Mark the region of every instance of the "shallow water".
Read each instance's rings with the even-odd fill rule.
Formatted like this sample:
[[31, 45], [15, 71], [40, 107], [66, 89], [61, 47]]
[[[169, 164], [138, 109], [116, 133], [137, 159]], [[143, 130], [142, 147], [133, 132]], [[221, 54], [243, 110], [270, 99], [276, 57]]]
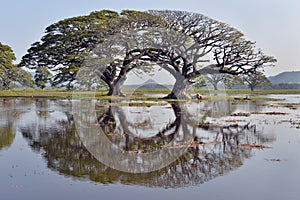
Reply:
[[[74, 108], [74, 102], [70, 100], [20, 99], [0, 99], [0, 185], [1, 199], [99, 199], [134, 198], [141, 197], [145, 199], [179, 199], [188, 198], [211, 199], [299, 199], [300, 192], [298, 188], [300, 183], [300, 157], [298, 152], [300, 147], [300, 98], [296, 95], [277, 95], [273, 96], [284, 100], [265, 102], [205, 102], [176, 105], [161, 101], [154, 105], [145, 107], [122, 104], [109, 107], [107, 102], [99, 102], [95, 109], [96, 117], [89, 113], [81, 117], [96, 124], [97, 129], [92, 138], [78, 127], [78, 118], [74, 117], [78, 111], [78, 106]], [[174, 147], [187, 144], [181, 141], [189, 141], [192, 145], [183, 148], [184, 152], [178, 156], [177, 160], [155, 171], [137, 174], [110, 168], [119, 166], [100, 163], [107, 157], [113, 160], [110, 150], [100, 149], [97, 132], [103, 132], [115, 148], [138, 155], [170, 148], [166, 146], [172, 143]], [[248, 113], [250, 116], [229, 116], [233, 113]], [[210, 122], [208, 127], [198, 128], [199, 121], [203, 124]], [[132, 165], [120, 160], [123, 169]], [[246, 148], [242, 145], [256, 144], [256, 148]], [[190, 140], [184, 140], [185, 136], [191, 136]], [[278, 112], [276, 115], [270, 112]]]

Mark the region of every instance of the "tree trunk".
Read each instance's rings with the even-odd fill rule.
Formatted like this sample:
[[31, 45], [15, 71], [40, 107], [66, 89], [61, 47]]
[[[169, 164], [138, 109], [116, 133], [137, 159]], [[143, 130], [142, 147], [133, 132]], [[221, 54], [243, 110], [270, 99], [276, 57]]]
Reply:
[[107, 96], [124, 96], [126, 95], [122, 93], [121, 90], [122, 85], [117, 84], [119, 85], [110, 84], [109, 86], [109, 90], [107, 94]]
[[124, 80], [125, 81], [117, 82], [114, 86], [113, 96], [124, 96], [126, 95], [122, 93], [121, 90], [122, 87], [124, 82], [126, 81]]
[[4, 80], [2, 84], [2, 88], [3, 90], [7, 90], [10, 89], [11, 82], [9, 81]]
[[113, 94], [114, 88], [113, 83], [109, 83], [107, 84], [109, 88], [109, 90], [107, 94], [108, 96], [112, 96]]
[[218, 83], [213, 83], [214, 90], [218, 90], [218, 85], [217, 87]]
[[121, 92], [121, 89], [123, 85], [126, 80], [126, 76], [125, 75], [123, 76], [116, 81], [108, 84], [109, 90], [107, 94], [109, 96], [124, 96], [126, 95]]
[[189, 87], [188, 81], [183, 77], [181, 76], [177, 78], [175, 83], [174, 85], [171, 93], [164, 97], [166, 99], [191, 99], [191, 96], [186, 92], [188, 85]]

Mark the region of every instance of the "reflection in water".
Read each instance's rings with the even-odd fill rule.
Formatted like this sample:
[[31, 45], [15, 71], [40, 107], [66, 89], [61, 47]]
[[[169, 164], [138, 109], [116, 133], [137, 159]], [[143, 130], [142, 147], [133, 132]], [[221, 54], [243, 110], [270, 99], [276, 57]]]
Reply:
[[0, 131], [0, 150], [8, 147], [11, 145], [15, 137], [16, 133], [16, 129], [15, 122], [17, 118], [21, 117], [24, 113], [28, 111], [29, 110], [24, 110], [24, 107], [26, 108], [31, 103], [30, 99], [29, 101], [25, 99], [11, 99], [7, 98], [9, 99], [1, 99], [0, 102]]
[[3, 148], [9, 147], [12, 143], [15, 137], [15, 130], [13, 125], [11, 121], [7, 121], [3, 123], [2, 119], [1, 121], [0, 130], [0, 151]]
[[131, 106], [123, 106], [113, 105], [115, 106], [102, 107], [102, 113], [98, 111], [98, 122], [102, 131], [104, 132], [111, 142], [115, 144], [120, 148], [127, 151], [143, 153], [158, 150], [160, 146], [169, 144], [175, 137], [178, 134], [181, 123], [180, 109], [174, 105], [145, 107]]
[[[80, 135], [76, 133], [74, 120], [68, 109], [63, 110], [58, 117], [51, 112], [46, 115], [37, 115], [38, 119], [43, 118], [43, 123], [34, 126], [35, 122], [23, 124], [20, 129], [23, 135], [27, 140], [31, 147], [37, 152], [42, 153], [47, 162], [48, 167], [62, 174], [83, 179], [87, 178], [93, 181], [105, 184], [109, 183], [120, 182], [124, 184], [132, 184], [143, 185], [151, 187], [161, 186], [162, 187], [183, 187], [203, 183], [230, 172], [243, 165], [244, 160], [250, 158], [253, 154], [253, 149], [240, 148], [238, 144], [261, 144], [273, 142], [274, 138], [266, 136], [257, 131], [255, 126], [248, 124], [244, 125], [220, 126], [211, 126], [199, 127], [191, 130], [185, 127], [180, 129], [180, 126], [187, 126], [182, 124], [181, 115], [181, 110], [182, 106], [173, 105], [164, 107], [174, 112], [171, 119], [167, 118], [165, 125], [159, 129], [153, 125], [155, 134], [143, 135], [142, 139], [138, 138], [136, 132], [132, 133], [133, 128], [125, 130], [118, 118], [124, 114], [128, 121], [123, 120], [122, 123], [129, 123], [124, 127], [134, 124], [133, 119], [137, 119], [132, 112], [124, 112], [125, 107], [119, 106], [114, 108], [110, 107], [102, 107], [97, 110], [98, 121], [101, 128], [109, 139], [115, 144], [127, 151], [138, 151], [140, 154], [152, 147], [151, 151], [163, 148], [168, 148], [167, 144], [174, 138], [176, 134], [180, 136], [179, 130], [186, 130], [193, 135], [194, 141], [188, 145], [187, 151], [175, 161], [169, 165], [159, 170], [147, 173], [136, 174], [123, 172], [113, 169], [101, 163], [86, 149], [81, 140]], [[151, 126], [143, 126], [142, 128], [146, 127], [149, 131]], [[167, 134], [166, 129], [172, 130]]]
[[251, 112], [255, 112], [260, 111], [260, 107], [256, 106], [264, 103], [262, 102], [264, 101], [235, 101], [237, 102], [232, 101], [228, 101], [224, 100], [226, 101], [207, 101], [202, 103], [201, 105], [202, 109], [206, 114], [207, 117], [219, 118], [220, 117], [228, 116], [234, 112], [243, 111]]

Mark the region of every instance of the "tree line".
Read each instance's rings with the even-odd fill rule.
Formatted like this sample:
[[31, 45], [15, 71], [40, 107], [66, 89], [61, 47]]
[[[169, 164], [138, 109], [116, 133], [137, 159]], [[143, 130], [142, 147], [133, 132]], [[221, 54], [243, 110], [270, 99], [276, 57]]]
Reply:
[[203, 76], [202, 79], [203, 80], [200, 84], [196, 84], [197, 89], [198, 88], [210, 86], [215, 90], [218, 90], [220, 86], [221, 87], [228, 89], [245, 89], [247, 88], [254, 92], [254, 89], [273, 89], [274, 87], [269, 79], [265, 76], [263, 72], [259, 71], [257, 71], [253, 73], [244, 74], [240, 74], [235, 76], [226, 74], [212, 74]]
[[[265, 66], [271, 65], [277, 60], [273, 57], [265, 55], [262, 50], [256, 47], [255, 43], [246, 39], [243, 33], [231, 26], [200, 14], [181, 11], [163, 11], [153, 10], [144, 12], [131, 10], [125, 10], [120, 13], [109, 10], [94, 11], [88, 15], [69, 18], [53, 23], [45, 29], [45, 33], [39, 41], [33, 43], [17, 65], [13, 64], [15, 57], [10, 47], [1, 44], [0, 59], [2, 89], [10, 89], [14, 81], [23, 85], [44, 88], [48, 85], [55, 87], [64, 87], [71, 90], [77, 85], [105, 85], [108, 89], [108, 95], [122, 95], [121, 89], [130, 72], [139, 73], [150, 73], [153, 69], [153, 65], [157, 65], [172, 74], [175, 79], [175, 83], [172, 90], [166, 98], [182, 98], [189, 97], [185, 90], [191, 84], [200, 84], [201, 80], [200, 76], [205, 76], [209, 79], [218, 76], [234, 77], [233, 80], [243, 76], [244, 81], [249, 77], [263, 75], [261, 71]], [[28, 72], [22, 68], [30, 69], [35, 71], [33, 81]], [[230, 79], [226, 79], [228, 85], [232, 84]], [[254, 89], [255, 84], [249, 88]]]

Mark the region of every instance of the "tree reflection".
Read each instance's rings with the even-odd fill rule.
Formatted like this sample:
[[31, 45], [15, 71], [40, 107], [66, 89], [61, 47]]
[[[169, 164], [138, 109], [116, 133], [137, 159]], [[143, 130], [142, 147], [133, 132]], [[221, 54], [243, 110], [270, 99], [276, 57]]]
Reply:
[[[154, 146], [152, 150], [164, 148], [170, 148], [166, 145], [177, 135], [180, 135], [180, 131], [188, 131], [192, 134], [194, 141], [189, 144], [176, 143], [179, 145], [188, 145], [187, 151], [174, 162], [167, 166], [159, 170], [147, 173], [141, 173], [137, 174], [122, 172], [111, 168], [99, 162], [86, 148], [82, 142], [79, 134], [76, 133], [75, 123], [72, 115], [65, 113], [67, 119], [55, 120], [45, 119], [48, 120], [47, 126], [38, 126], [38, 130], [32, 130], [31, 125], [24, 125], [21, 129], [23, 135], [28, 141], [31, 147], [37, 151], [43, 154], [47, 162], [48, 167], [62, 174], [83, 179], [89, 179], [93, 181], [105, 184], [110, 183], [120, 182], [124, 184], [133, 184], [142, 185], [150, 187], [171, 187], [173, 188], [201, 184], [220, 176], [222, 176], [238, 168], [243, 165], [245, 159], [250, 158], [254, 153], [253, 149], [240, 148], [239, 144], [253, 143], [258, 144], [271, 143], [275, 138], [265, 135], [256, 130], [255, 125], [246, 124], [244, 125], [228, 125], [224, 126], [218, 125], [208, 124], [200, 126], [195, 129], [189, 129], [187, 124], [182, 124], [181, 114], [183, 106], [174, 104], [170, 109], [174, 112], [174, 118], [156, 133], [146, 138], [138, 138], [131, 132], [129, 120], [123, 120], [121, 128], [117, 118], [126, 115], [121, 105], [116, 108], [108, 107], [102, 107], [98, 109], [98, 121], [101, 128], [112, 142], [127, 151], [138, 150], [139, 153], [143, 153], [150, 146]], [[39, 131], [39, 137], [36, 137], [35, 131]]]
[[40, 117], [45, 119], [50, 116], [49, 115], [51, 111], [48, 110], [50, 106], [50, 100], [46, 99], [37, 99], [35, 100], [36, 114]]
[[3, 124], [4, 123], [1, 123], [0, 130], [0, 150], [4, 148], [9, 147], [12, 143], [14, 139], [16, 134], [15, 133], [15, 129], [12, 122], [10, 121], [8, 121]]
[[[143, 152], [143, 153], [158, 150], [160, 146], [169, 144], [175, 137], [178, 133], [181, 125], [181, 120], [180, 109], [178, 105], [173, 104], [168, 107], [165, 106], [156, 111], [157, 116], [161, 118], [155, 121], [151, 121], [151, 115], [149, 109], [144, 110], [142, 109], [146, 107], [134, 107], [133, 111], [129, 109], [133, 107], [127, 107], [116, 105], [111, 106], [107, 107], [103, 107], [104, 114], [98, 113], [98, 122], [102, 130], [110, 140], [120, 148], [126, 151]], [[148, 118], [144, 116], [148, 114]], [[164, 117], [160, 117], [161, 115], [165, 115]], [[165, 123], [161, 122], [164, 121]]]
[[8, 147], [11, 145], [15, 137], [16, 133], [16, 129], [15, 124], [17, 119], [26, 112], [27, 112], [27, 110], [21, 109], [18, 108], [30, 105], [30, 101], [29, 101], [25, 99], [18, 99], [2, 98], [4, 99], [0, 99], [0, 113], [1, 111], [0, 120], [0, 150]]

